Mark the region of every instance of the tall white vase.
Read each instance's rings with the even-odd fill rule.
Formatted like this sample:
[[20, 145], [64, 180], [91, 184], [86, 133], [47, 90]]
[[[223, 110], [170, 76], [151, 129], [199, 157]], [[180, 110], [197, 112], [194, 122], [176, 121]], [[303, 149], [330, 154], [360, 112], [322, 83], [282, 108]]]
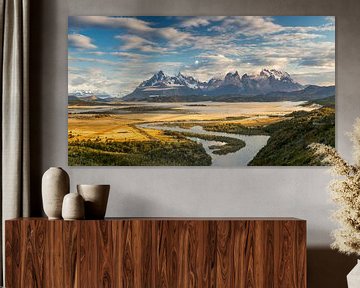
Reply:
[[63, 199], [65, 195], [69, 193], [69, 187], [70, 182], [68, 174], [62, 168], [58, 167], [50, 167], [44, 174], [42, 178], [42, 192], [43, 208], [45, 212], [49, 219], [61, 219], [62, 207]]
[[358, 260], [357, 264], [350, 272], [347, 276], [348, 288], [360, 288], [360, 260]]

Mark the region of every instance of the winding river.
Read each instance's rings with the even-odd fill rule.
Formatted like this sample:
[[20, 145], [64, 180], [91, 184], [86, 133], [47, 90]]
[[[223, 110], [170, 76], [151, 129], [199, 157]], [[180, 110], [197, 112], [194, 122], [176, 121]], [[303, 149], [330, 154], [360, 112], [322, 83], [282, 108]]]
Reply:
[[204, 130], [202, 126], [194, 126], [188, 129], [186, 129], [179, 127], [160, 126], [153, 123], [144, 124], [138, 125], [141, 129], [142, 128], [161, 130], [166, 130], [180, 132], [192, 132], [200, 134], [223, 136], [239, 139], [245, 141], [246, 146], [236, 152], [225, 155], [219, 155], [213, 154], [211, 149], [209, 147], [215, 144], [217, 145], [225, 144], [222, 142], [205, 140], [200, 138], [186, 137], [191, 140], [202, 144], [207, 154], [211, 156], [212, 160], [212, 166], [233, 167], [246, 166], [267, 143], [270, 136], [264, 135], [245, 135], [233, 134], [222, 132], [216, 132], [208, 131]]

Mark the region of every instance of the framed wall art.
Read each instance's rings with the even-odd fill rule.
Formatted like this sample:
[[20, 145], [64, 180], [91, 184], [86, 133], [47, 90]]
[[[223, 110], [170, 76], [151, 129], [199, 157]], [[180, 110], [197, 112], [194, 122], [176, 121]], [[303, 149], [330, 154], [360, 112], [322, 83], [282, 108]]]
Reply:
[[308, 149], [309, 143], [318, 142], [335, 146], [335, 18], [330, 16], [219, 16], [203, 17], [153, 16], [149, 17], [109, 16], [70, 16], [68, 31], [68, 163], [74, 166], [210, 166], [231, 167], [254, 166], [288, 166], [319, 165]]

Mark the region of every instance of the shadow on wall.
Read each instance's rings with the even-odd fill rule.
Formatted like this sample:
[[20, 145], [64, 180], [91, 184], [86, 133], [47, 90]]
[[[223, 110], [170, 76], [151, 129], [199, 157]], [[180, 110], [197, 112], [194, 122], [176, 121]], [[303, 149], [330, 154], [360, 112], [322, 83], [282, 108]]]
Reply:
[[41, 100], [42, 88], [42, 81], [49, 81], [42, 79], [42, 72], [44, 63], [42, 63], [43, 44], [44, 40], [43, 27], [43, 16], [47, 13], [44, 6], [44, 0], [40, 0], [36, 2], [34, 1], [30, 3], [30, 12], [31, 18], [30, 22], [29, 65], [29, 94], [30, 124], [30, 183], [31, 197], [30, 202], [31, 212], [30, 210], [31, 216], [42, 216], [41, 185], [41, 181], [42, 173], [41, 169], [42, 155], [42, 144], [41, 142], [43, 130], [42, 117], [42, 104]]
[[346, 276], [352, 269], [356, 264], [356, 256], [348, 256], [327, 248], [321, 248], [317, 249], [311, 248], [307, 250], [308, 266], [307, 270], [308, 278], [308, 288], [347, 288]]

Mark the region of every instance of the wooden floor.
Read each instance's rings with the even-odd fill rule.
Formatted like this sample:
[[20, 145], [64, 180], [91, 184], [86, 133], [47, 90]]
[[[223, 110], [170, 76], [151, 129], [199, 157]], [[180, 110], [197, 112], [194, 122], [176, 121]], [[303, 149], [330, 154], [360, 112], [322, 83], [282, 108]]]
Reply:
[[98, 221], [51, 221], [40, 219], [22, 219], [6, 221], [6, 287], [84, 287], [88, 288], [111, 287], [221, 287], [232, 288], [270, 287], [299, 288], [306, 287], [306, 221], [292, 219], [161, 219], [118, 219]]

